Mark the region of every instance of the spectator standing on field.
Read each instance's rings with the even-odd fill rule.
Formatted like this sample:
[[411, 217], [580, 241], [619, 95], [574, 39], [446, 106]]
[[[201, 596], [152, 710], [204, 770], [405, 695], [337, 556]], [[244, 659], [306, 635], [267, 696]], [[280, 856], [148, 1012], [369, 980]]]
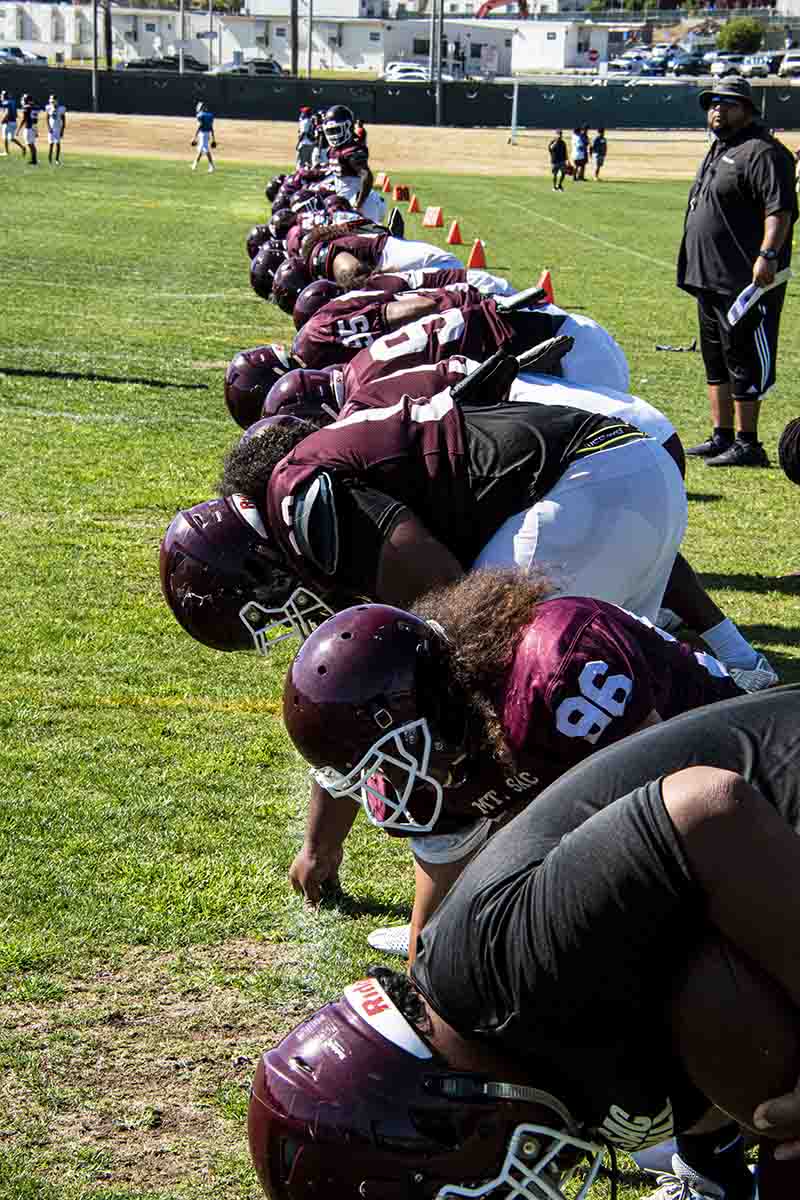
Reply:
[[55, 164], [61, 166], [61, 143], [66, 127], [66, 110], [64, 105], [60, 103], [57, 97], [51, 94], [45, 110], [47, 119], [48, 133], [48, 161], [51, 165], [54, 160], [54, 151], [55, 151]]
[[357, 118], [354, 124], [353, 135], [355, 139], [366, 148], [367, 146], [367, 136], [366, 129], [361, 118]]
[[553, 183], [553, 190], [563, 190], [563, 182], [566, 172], [568, 155], [566, 143], [562, 135], [562, 129], [557, 129], [553, 139], [549, 142], [548, 147]]
[[604, 128], [599, 127], [596, 135], [591, 144], [591, 154], [594, 159], [594, 179], [599, 179], [601, 169], [604, 164], [607, 152], [607, 141]]
[[588, 154], [588, 133], [584, 127], [575, 127], [572, 136], [572, 159], [574, 167], [573, 181], [583, 181], [585, 177], [585, 171]]
[[21, 99], [21, 105], [19, 113], [19, 127], [29, 154], [29, 165], [37, 165], [37, 130], [39, 111], [32, 97], [28, 94], [24, 94]]
[[298, 168], [310, 166], [314, 147], [314, 133], [312, 119], [312, 109], [308, 106], [302, 106], [299, 111], [298, 124], [298, 138], [296, 146], [296, 164]]
[[699, 94], [713, 138], [690, 191], [677, 269], [677, 285], [697, 298], [701, 350], [706, 371], [712, 428], [709, 438], [685, 452], [705, 459], [708, 467], [769, 466], [757, 433], [761, 399], [774, 384], [779, 325], [785, 294], [785, 285], [764, 294], [733, 328], [726, 317], [734, 298], [750, 284], [769, 288], [777, 271], [789, 265], [792, 247], [792, 228], [798, 213], [794, 163], [791, 152], [758, 123], [749, 82], [734, 76]]
[[12, 142], [18, 146], [24, 158], [25, 155], [25, 145], [16, 138], [17, 126], [18, 105], [16, 99], [3, 89], [0, 93], [0, 108], [3, 114], [0, 118], [3, 134], [3, 149], [0, 153], [3, 156], [8, 156], [10, 152], [10, 146]]

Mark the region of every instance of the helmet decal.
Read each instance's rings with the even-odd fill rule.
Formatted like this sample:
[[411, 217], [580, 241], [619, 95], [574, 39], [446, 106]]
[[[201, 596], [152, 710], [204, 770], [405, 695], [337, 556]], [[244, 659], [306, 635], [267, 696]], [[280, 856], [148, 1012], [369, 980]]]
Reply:
[[268, 535], [254, 500], [247, 496], [240, 494], [232, 494], [231, 500], [237, 512], [254, 530], [263, 540], [268, 540]]
[[345, 988], [344, 994], [347, 1001], [360, 1017], [369, 1023], [371, 1027], [396, 1046], [419, 1059], [431, 1059], [433, 1055], [430, 1049], [421, 1039], [395, 1005], [378, 981], [372, 978], [367, 978]]

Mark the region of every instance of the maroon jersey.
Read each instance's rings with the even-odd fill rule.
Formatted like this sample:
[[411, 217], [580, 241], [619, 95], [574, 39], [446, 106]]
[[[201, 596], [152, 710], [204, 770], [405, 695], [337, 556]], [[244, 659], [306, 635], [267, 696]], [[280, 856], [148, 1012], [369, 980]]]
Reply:
[[[505, 323], [498, 320], [482, 322], [477, 315], [460, 318], [439, 318], [439, 313], [460, 308], [469, 300], [481, 303], [480, 293], [462, 282], [445, 288], [425, 289], [425, 293], [437, 301], [438, 311], [394, 331], [387, 329], [386, 310], [389, 303], [418, 293], [404, 291], [405, 285], [400, 276], [376, 275], [369, 278], [369, 288], [351, 291], [323, 306], [301, 329], [294, 340], [292, 353], [308, 367], [317, 369], [346, 362], [353, 366], [357, 360], [363, 365], [354, 372], [355, 380], [347, 383], [348, 395], [380, 374], [437, 361], [454, 354], [462, 354], [480, 361], [495, 350], [499, 342], [491, 340], [495, 333], [505, 341]], [[483, 323], [488, 329], [478, 331]]]
[[342, 177], [357, 177], [369, 168], [368, 148], [365, 141], [353, 140], [345, 145], [329, 149], [329, 165]]
[[401, 279], [390, 276], [373, 276], [369, 281], [369, 287], [350, 291], [326, 304], [315, 313], [297, 333], [292, 346], [292, 354], [307, 367], [316, 369], [347, 362], [375, 340], [387, 332], [385, 314], [387, 305], [406, 285]]
[[742, 694], [719, 661], [680, 642], [647, 621], [611, 604], [596, 599], [563, 597], [540, 603], [517, 649], [501, 702], [502, 725], [517, 761], [526, 762], [529, 755], [559, 765], [559, 775], [589, 755], [637, 730], [655, 709], [663, 721], [697, 707]]
[[478, 303], [463, 305], [463, 292], [441, 289], [434, 293], [439, 300], [439, 310], [383, 335], [352, 358], [343, 371], [346, 402], [364, 407], [379, 407], [386, 404], [384, 385], [374, 386], [396, 372], [412, 371], [459, 356], [481, 363], [514, 337], [514, 330], [510, 323], [498, 314], [493, 300], [478, 300]]
[[482, 818], [498, 819], [523, 806], [578, 762], [636, 731], [655, 709], [663, 721], [698, 707], [742, 694], [721, 663], [655, 628], [650, 622], [609, 603], [585, 597], [561, 597], [539, 603], [516, 651], [499, 704], [503, 729], [519, 766], [515, 773], [504, 773], [500, 765], [483, 758], [466, 768], [463, 784], [445, 789], [442, 814], [431, 834], [446, 834]]
[[333, 263], [337, 253], [348, 252], [372, 273], [376, 270], [390, 233], [381, 227], [365, 221], [361, 230], [347, 233], [316, 244], [305, 258], [313, 279], [333, 279]]
[[[339, 530], [339, 511], [346, 512], [346, 503], [337, 501], [337, 491], [369, 488], [386, 502], [375, 524], [385, 537], [401, 510], [408, 509], [467, 567], [490, 537], [508, 517], [527, 508], [550, 489], [576, 455], [600, 448], [608, 441], [606, 430], [630, 439], [642, 438], [640, 432], [606, 417], [567, 407], [515, 402], [462, 410], [453, 400], [450, 386], [465, 374], [464, 359], [452, 358], [435, 366], [389, 376], [380, 382], [383, 405], [351, 412], [300, 442], [272, 473], [262, 506], [266, 519], [287, 560], [300, 577], [324, 590], [336, 582], [363, 596], [373, 593], [380, 546], [352, 547], [352, 538]], [[345, 581], [337, 570], [340, 558], [350, 553], [355, 567]], [[323, 548], [313, 547], [308, 530], [326, 530]], [[424, 376], [424, 389], [414, 386]]]

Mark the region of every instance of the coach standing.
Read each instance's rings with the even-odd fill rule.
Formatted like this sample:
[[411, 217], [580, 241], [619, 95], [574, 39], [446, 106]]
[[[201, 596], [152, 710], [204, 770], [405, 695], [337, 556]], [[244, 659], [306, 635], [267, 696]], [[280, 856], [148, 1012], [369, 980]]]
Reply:
[[713, 140], [691, 188], [677, 267], [677, 285], [697, 298], [700, 339], [708, 386], [712, 431], [705, 441], [685, 452], [705, 458], [707, 466], [768, 466], [768, 458], [757, 436], [760, 400], [774, 382], [780, 316], [785, 294], [785, 285], [765, 294], [733, 328], [728, 324], [727, 312], [735, 297], [748, 285], [770, 286], [778, 270], [788, 266], [791, 255], [791, 228], [798, 215], [792, 154], [758, 122], [749, 82], [734, 76], [699, 94]]

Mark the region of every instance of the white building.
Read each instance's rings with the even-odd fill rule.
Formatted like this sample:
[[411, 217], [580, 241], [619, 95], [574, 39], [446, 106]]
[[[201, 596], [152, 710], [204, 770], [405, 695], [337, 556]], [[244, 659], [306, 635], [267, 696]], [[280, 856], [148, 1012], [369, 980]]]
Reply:
[[[311, 64], [314, 70], [360, 70], [382, 73], [386, 61], [401, 60], [428, 63], [431, 23], [425, 18], [388, 20], [366, 14], [382, 5], [382, 0], [313, 0], [313, 30]], [[184, 50], [201, 61], [228, 62], [235, 58], [272, 57], [287, 69], [291, 63], [289, 0], [251, 0], [251, 9], [243, 15], [214, 14], [210, 31], [208, 13], [186, 10]], [[49, 58], [50, 62], [90, 60], [93, 46], [92, 4], [41, 3], [37, 0], [7, 3], [0, 0], [0, 45], [14, 45]], [[463, 54], [464, 74], [510, 74], [512, 44], [519, 21], [491, 20], [446, 20], [443, 33], [448, 45], [445, 69], [451, 66], [455, 50]], [[178, 10], [111, 7], [113, 61], [117, 62], [176, 53], [181, 34]], [[298, 59], [302, 71], [308, 62], [309, 0], [299, 0]], [[98, 32], [99, 53], [103, 55], [104, 40], [102, 27]], [[255, 12], [256, 5], [263, 6], [264, 12]]]
[[623, 49], [622, 34], [615, 38], [616, 30], [609, 26], [590, 22], [537, 20], [520, 22], [513, 40], [512, 73], [523, 75], [534, 70], [560, 70], [568, 68], [590, 68], [598, 62], [607, 60]]

